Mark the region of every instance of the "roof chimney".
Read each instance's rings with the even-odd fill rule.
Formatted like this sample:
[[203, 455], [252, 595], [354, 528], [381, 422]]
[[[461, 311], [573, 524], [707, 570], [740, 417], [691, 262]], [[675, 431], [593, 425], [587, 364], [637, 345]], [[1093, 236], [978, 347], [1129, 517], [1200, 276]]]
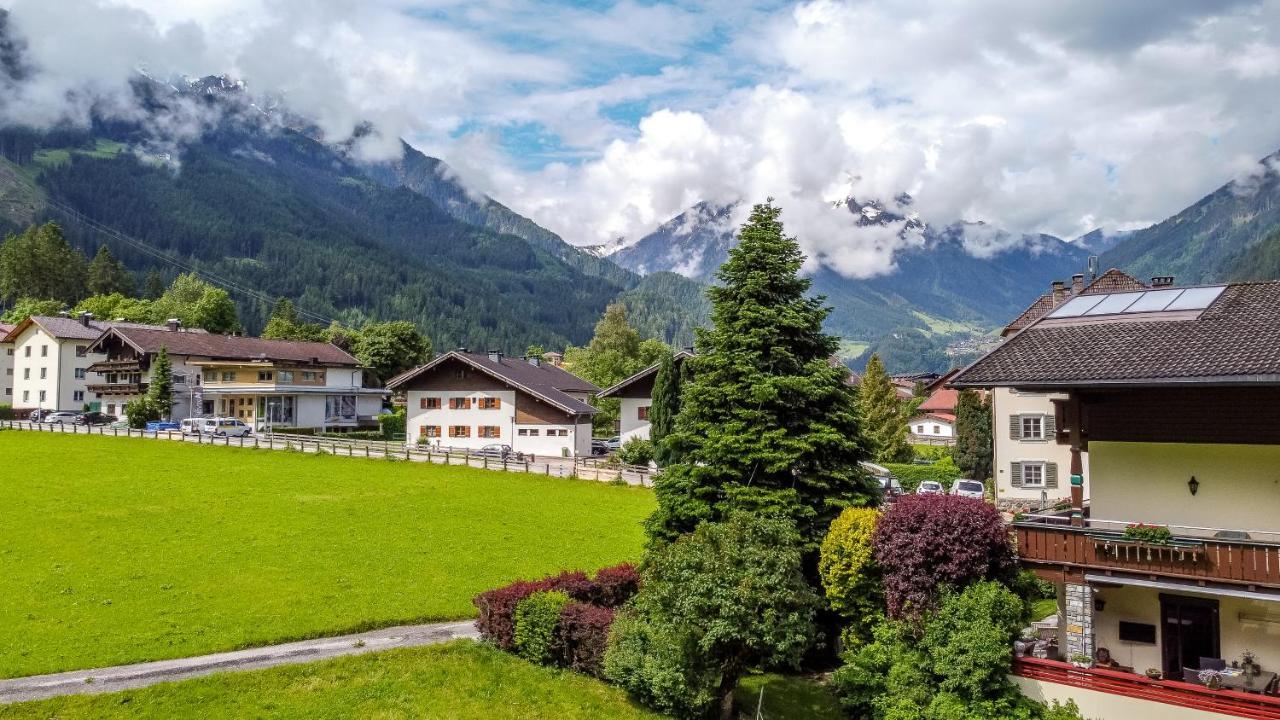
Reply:
[[90, 322], [93, 317], [93, 314], [89, 312], [81, 312], [78, 317], [80, 324], [86, 327], [90, 326]]
[[65, 318], [69, 318], [71, 316], [70, 315], [69, 311], [65, 310], [61, 310], [57, 313], [59, 317]]
[[455, 350], [460, 353], [464, 353], [464, 354], [469, 352], [469, 349], [465, 346], [460, 346]]
[[181, 321], [177, 318], [169, 318], [166, 322], [167, 330], [173, 332], [177, 332], [181, 326]]
[[535, 355], [530, 355], [525, 357], [529, 364], [539, 368], [543, 359], [539, 356]]
[[1071, 289], [1072, 295], [1079, 294], [1083, 291], [1085, 286], [1084, 281], [1084, 274], [1076, 274], [1072, 276], [1072, 291]]
[[1174, 285], [1174, 276], [1153, 276], [1150, 283], [1151, 287], [1156, 288], [1168, 287]]
[[1099, 264], [1099, 256], [1095, 255], [1090, 255], [1087, 262], [1089, 279], [1091, 283], [1098, 278]]
[[1056, 306], [1066, 298], [1067, 294], [1064, 281], [1053, 281], [1051, 287], [1051, 296], [1053, 304]]
[[501, 351], [497, 350], [489, 350], [487, 354], [489, 360], [496, 363], [501, 361], [502, 357]]

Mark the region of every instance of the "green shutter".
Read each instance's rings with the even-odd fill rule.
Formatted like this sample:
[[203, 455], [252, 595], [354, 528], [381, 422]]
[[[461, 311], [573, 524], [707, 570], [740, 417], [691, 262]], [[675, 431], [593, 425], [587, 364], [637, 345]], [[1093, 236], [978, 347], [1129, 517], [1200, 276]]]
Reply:
[[1021, 430], [1022, 430], [1021, 415], [1010, 415], [1010, 439], [1017, 440], [1021, 439]]
[[1019, 488], [1023, 486], [1022, 477], [1022, 468], [1021, 463], [1013, 462], [1011, 465], [1011, 470], [1010, 479], [1012, 487]]
[[1044, 473], [1045, 477], [1045, 487], [1050, 489], [1057, 488], [1058, 484], [1057, 477], [1057, 464], [1051, 462], [1045, 464], [1045, 469]]

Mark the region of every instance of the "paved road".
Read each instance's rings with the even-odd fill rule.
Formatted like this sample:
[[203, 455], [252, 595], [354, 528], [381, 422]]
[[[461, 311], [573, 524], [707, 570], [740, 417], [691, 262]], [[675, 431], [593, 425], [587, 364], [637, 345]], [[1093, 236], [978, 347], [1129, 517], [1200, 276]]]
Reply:
[[112, 692], [222, 672], [261, 669], [280, 665], [306, 663], [327, 658], [365, 653], [395, 648], [431, 645], [464, 638], [478, 638], [472, 621], [394, 627], [357, 634], [308, 640], [272, 646], [186, 658], [11, 679], [0, 681], [0, 704], [42, 699], [62, 695]]

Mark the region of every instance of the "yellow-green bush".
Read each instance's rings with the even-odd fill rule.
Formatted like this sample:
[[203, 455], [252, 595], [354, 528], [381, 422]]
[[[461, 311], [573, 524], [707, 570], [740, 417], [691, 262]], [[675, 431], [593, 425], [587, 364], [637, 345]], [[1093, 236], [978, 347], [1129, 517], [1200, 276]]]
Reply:
[[831, 525], [821, 547], [819, 563], [819, 572], [830, 607], [850, 620], [850, 627], [845, 637], [849, 641], [864, 640], [869, 637], [870, 628], [883, 614], [883, 606], [880, 574], [873, 558], [871, 541], [880, 514], [878, 510], [866, 508], [847, 508]]

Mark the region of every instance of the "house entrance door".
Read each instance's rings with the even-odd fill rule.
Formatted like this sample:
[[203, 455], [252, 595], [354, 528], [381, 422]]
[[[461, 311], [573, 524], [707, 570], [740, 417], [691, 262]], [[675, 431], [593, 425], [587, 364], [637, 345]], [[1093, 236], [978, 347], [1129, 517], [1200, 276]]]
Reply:
[[1220, 658], [1219, 607], [1216, 600], [1165, 594], [1160, 594], [1163, 654], [1165, 677], [1181, 679], [1183, 667], [1199, 669], [1201, 657]]

